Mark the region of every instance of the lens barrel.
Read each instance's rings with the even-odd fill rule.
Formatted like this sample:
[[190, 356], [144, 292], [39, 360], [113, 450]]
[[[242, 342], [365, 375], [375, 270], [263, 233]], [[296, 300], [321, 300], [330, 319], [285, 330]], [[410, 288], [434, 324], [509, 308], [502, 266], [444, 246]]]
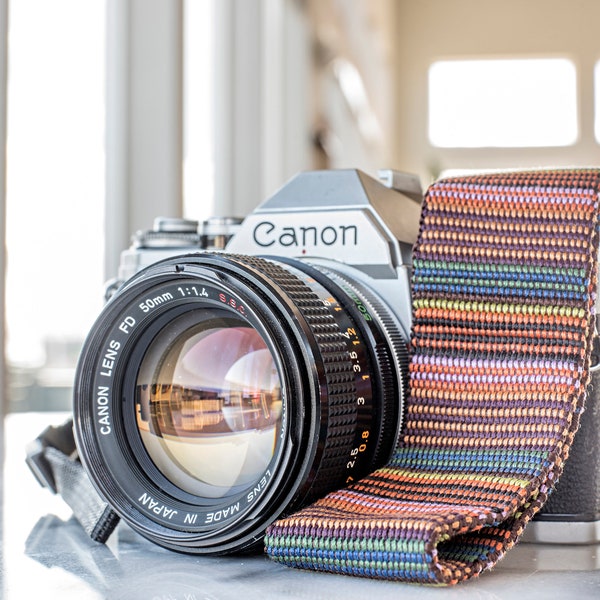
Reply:
[[304, 261], [223, 254], [201, 253], [168, 259], [139, 272], [114, 295], [94, 325], [83, 348], [76, 375], [74, 405], [76, 438], [81, 459], [94, 485], [111, 506], [133, 529], [162, 546], [185, 552], [218, 554], [250, 549], [260, 542], [268, 524], [328, 492], [359, 479], [387, 461], [396, 443], [402, 415], [402, 403], [408, 359], [405, 339], [391, 311], [364, 285], [330, 268], [312, 266]]

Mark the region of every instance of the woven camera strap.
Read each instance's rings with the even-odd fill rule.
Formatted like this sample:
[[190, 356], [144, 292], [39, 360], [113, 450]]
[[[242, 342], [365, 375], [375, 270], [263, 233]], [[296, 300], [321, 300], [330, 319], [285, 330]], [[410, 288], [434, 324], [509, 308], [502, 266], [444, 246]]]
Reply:
[[526, 525], [545, 502], [563, 468], [583, 408], [594, 332], [597, 279], [599, 170], [570, 170], [500, 174], [444, 180], [430, 187], [422, 211], [420, 236], [414, 250], [412, 358], [410, 368], [410, 393], [406, 401], [401, 441], [390, 463], [349, 488], [338, 491], [270, 527], [264, 540], [271, 558], [291, 566], [367, 577], [435, 584], [453, 584], [491, 568], [520, 537]]

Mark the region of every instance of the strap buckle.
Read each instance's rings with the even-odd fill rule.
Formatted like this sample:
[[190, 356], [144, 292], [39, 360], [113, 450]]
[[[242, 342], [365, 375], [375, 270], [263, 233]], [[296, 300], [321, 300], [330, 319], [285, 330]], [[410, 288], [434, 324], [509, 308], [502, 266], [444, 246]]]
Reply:
[[70, 418], [63, 425], [47, 427], [38, 437], [26, 446], [26, 462], [38, 482], [55, 494], [59, 494], [71, 508], [75, 516], [86, 532], [94, 541], [105, 543], [119, 521], [119, 517], [94, 489], [79, 459], [73, 433], [73, 423]]
[[72, 458], [76, 456], [77, 451], [73, 433], [73, 420], [70, 418], [61, 425], [55, 426], [49, 426], [34, 440], [26, 446], [26, 462], [35, 477], [42, 487], [46, 487], [55, 494], [59, 492], [56, 483], [53, 468], [45, 455], [47, 447], [52, 447], [59, 451], [66, 456]]
[[45, 456], [45, 451], [48, 445], [44, 442], [43, 437], [46, 432], [46, 429], [39, 437], [27, 444], [26, 449], [26, 462], [33, 475], [41, 486], [50, 490], [54, 495], [58, 492], [53, 474], [52, 469]]

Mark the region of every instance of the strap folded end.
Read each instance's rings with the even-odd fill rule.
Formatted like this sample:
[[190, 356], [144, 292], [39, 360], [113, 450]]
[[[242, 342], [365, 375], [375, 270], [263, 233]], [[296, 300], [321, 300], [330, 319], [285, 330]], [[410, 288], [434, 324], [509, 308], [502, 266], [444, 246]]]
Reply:
[[98, 494], [92, 485], [83, 467], [77, 457], [77, 452], [72, 430], [72, 419], [59, 426], [50, 426], [26, 446], [26, 462], [35, 477], [41, 485], [56, 494], [60, 494], [73, 511], [74, 515], [89, 536], [95, 541], [105, 544], [119, 521], [119, 517]]

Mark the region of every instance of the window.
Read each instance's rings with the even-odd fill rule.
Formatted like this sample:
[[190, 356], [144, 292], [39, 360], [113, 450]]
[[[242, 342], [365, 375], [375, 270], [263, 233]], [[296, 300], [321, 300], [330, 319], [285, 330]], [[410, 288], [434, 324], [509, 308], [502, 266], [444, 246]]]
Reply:
[[594, 73], [594, 129], [595, 137], [596, 141], [600, 143], [600, 61], [595, 64]]
[[214, 198], [214, 167], [212, 122], [213, 118], [212, 99], [214, 9], [213, 2], [187, 0], [184, 9], [184, 117], [185, 121], [184, 134], [184, 215], [191, 219], [204, 220], [216, 213]]
[[105, 0], [93, 0], [83, 3], [77, 0], [21, 0], [10, 3], [7, 141], [7, 290], [6, 294], [7, 356], [10, 389], [8, 410], [68, 408], [73, 369], [81, 341], [102, 306], [104, 171], [104, 113]]
[[434, 146], [445, 148], [523, 147], [541, 147], [566, 146], [576, 143], [578, 136], [577, 92], [575, 65], [568, 59], [549, 59], [471, 60], [436, 61], [429, 69], [429, 139]]

